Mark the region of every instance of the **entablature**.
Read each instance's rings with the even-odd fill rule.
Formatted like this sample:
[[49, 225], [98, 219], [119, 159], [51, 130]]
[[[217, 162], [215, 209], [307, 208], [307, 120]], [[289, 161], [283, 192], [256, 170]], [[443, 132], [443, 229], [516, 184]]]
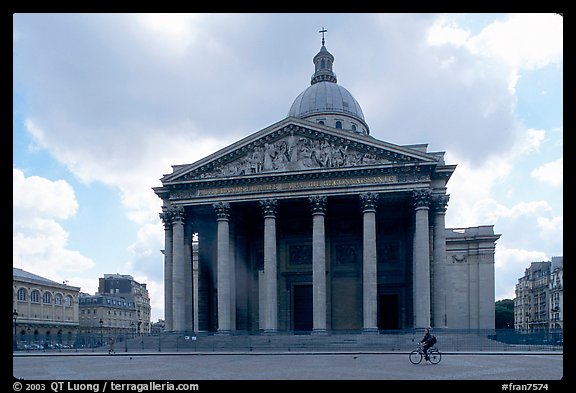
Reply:
[[210, 203], [217, 200], [236, 201], [258, 200], [264, 198], [286, 198], [305, 197], [312, 194], [329, 195], [343, 195], [366, 192], [392, 193], [410, 190], [417, 188], [430, 188], [432, 166], [406, 165], [400, 166], [350, 170], [306, 172], [249, 177], [191, 181], [174, 184], [155, 189], [157, 194], [174, 205], [188, 205]]

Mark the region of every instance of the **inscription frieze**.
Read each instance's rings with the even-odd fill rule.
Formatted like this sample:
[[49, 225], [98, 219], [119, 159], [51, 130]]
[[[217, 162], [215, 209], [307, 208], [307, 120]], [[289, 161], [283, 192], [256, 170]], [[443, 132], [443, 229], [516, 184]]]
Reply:
[[204, 188], [196, 190], [195, 196], [205, 196], [254, 192], [287, 191], [302, 189], [350, 186], [355, 185], [372, 184], [393, 183], [397, 182], [397, 175], [383, 175], [381, 176], [371, 176], [359, 178], [345, 178], [323, 179], [287, 182], [240, 185], [224, 187]]
[[233, 180], [221, 180], [206, 182], [202, 181], [185, 184], [178, 184], [171, 186], [168, 192], [171, 200], [177, 200], [218, 195], [225, 195], [292, 191], [322, 188], [350, 187], [356, 185], [360, 186], [364, 185], [397, 184], [430, 181], [429, 173], [420, 171], [418, 167], [400, 167], [380, 170], [376, 173], [356, 176], [352, 173], [347, 176], [319, 178], [300, 175], [275, 179], [267, 178], [248, 178]]

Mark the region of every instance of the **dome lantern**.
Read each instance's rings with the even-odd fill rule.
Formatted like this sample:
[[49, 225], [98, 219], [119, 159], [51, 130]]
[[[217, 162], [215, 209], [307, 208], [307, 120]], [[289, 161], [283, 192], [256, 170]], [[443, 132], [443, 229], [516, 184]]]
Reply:
[[322, 36], [322, 45], [320, 50], [314, 57], [315, 72], [312, 76], [310, 86], [295, 98], [288, 115], [314, 121], [320, 124], [361, 134], [369, 134], [369, 128], [365, 121], [361, 107], [349, 91], [342, 86], [337, 84], [337, 78], [332, 69], [334, 57], [325, 47], [324, 33], [327, 31], [323, 28], [320, 32]]

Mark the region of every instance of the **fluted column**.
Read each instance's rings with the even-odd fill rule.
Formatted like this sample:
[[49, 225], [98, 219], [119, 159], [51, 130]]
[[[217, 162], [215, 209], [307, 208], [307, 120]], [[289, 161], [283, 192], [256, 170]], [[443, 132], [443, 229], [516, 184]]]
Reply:
[[430, 190], [425, 190], [414, 190], [413, 195], [415, 214], [415, 229], [413, 243], [413, 295], [414, 327], [419, 328], [430, 327], [430, 267], [429, 244], [429, 226], [428, 217], [430, 201]]
[[230, 230], [229, 225], [230, 211], [230, 207], [229, 203], [223, 202], [218, 202], [213, 205], [217, 216], [217, 287], [218, 333], [229, 334], [231, 331], [231, 303], [230, 250]]
[[445, 216], [446, 208], [449, 199], [449, 195], [440, 195], [434, 197], [432, 201], [434, 214], [433, 250], [432, 281], [432, 309], [433, 323], [434, 327], [447, 327], [447, 318], [446, 311], [447, 307], [446, 288], [446, 247]]
[[159, 215], [164, 225], [165, 235], [164, 258], [164, 309], [165, 331], [172, 331], [173, 329], [173, 282], [173, 261], [172, 257], [173, 253], [172, 224], [172, 217], [169, 208], [163, 206], [162, 211]]
[[363, 331], [369, 333], [378, 331], [377, 322], [377, 259], [376, 236], [376, 209], [378, 193], [366, 193], [359, 195], [363, 213]]
[[276, 222], [277, 200], [273, 199], [259, 201], [263, 210], [264, 220], [264, 286], [264, 297], [260, 297], [265, 303], [262, 308], [264, 315], [260, 315], [260, 328], [269, 333], [276, 332], [278, 328], [277, 303], [277, 250], [276, 227]]
[[327, 327], [326, 322], [327, 316], [326, 312], [327, 308], [326, 302], [327, 298], [326, 289], [326, 250], [325, 227], [325, 215], [327, 200], [327, 196], [312, 196], [308, 199], [311, 205], [313, 220], [313, 233], [312, 237], [313, 261], [313, 333], [327, 333]]
[[173, 324], [173, 331], [182, 332], [186, 330], [185, 293], [185, 264], [184, 241], [184, 226], [185, 214], [184, 207], [176, 207], [171, 210], [173, 227], [173, 248], [172, 293], [173, 304], [172, 302]]

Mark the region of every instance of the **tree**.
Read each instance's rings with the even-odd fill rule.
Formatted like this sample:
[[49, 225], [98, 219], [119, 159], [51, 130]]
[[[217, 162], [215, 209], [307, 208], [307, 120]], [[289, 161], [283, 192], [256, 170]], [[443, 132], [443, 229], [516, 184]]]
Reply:
[[514, 301], [510, 299], [504, 299], [495, 302], [495, 329], [514, 329]]

